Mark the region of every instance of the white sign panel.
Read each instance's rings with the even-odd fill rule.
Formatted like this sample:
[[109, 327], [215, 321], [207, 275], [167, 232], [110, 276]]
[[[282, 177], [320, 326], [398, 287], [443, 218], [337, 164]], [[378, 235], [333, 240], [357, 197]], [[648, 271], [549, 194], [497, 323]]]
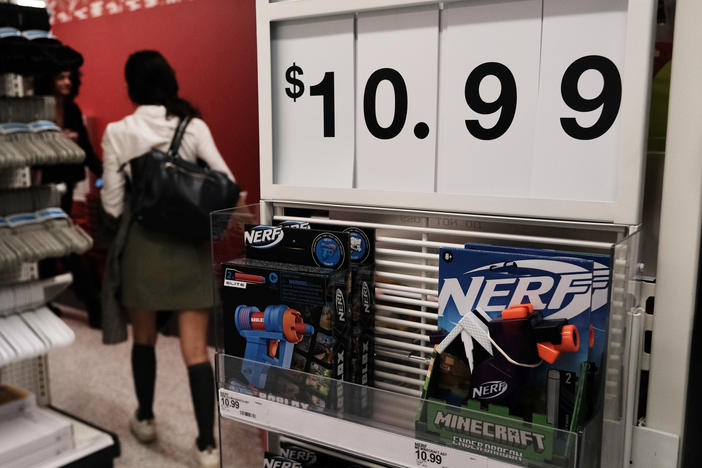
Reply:
[[620, 113], [625, 42], [627, 27], [627, 0], [544, 0], [541, 75], [534, 160], [531, 170], [531, 197], [536, 198], [591, 201], [615, 201], [617, 193], [617, 164], [620, 157]]
[[275, 183], [293, 185], [342, 188], [351, 188], [353, 180], [354, 130], [354, 23], [352, 15], [339, 18], [288, 22], [272, 25], [271, 35], [273, 118], [273, 166]]
[[438, 7], [359, 14], [357, 27], [356, 162], [356, 187], [365, 189], [400, 190], [419, 192], [433, 192], [435, 188], [435, 160], [436, 156], [439, 12]]
[[479, 0], [454, 6], [448, 3], [442, 13], [439, 103], [440, 126], [437, 159], [437, 191], [451, 193], [502, 196], [524, 196], [529, 194], [528, 176], [531, 171], [538, 89], [541, 31], [542, 0]]
[[350, 0], [331, 2], [258, 4], [260, 40], [270, 39], [271, 56], [259, 57], [262, 198], [364, 206], [637, 224], [640, 220], [647, 101], [650, 95], [650, 59], [656, 0], [474, 0], [435, 2], [428, 0], [377, 0], [361, 6]]

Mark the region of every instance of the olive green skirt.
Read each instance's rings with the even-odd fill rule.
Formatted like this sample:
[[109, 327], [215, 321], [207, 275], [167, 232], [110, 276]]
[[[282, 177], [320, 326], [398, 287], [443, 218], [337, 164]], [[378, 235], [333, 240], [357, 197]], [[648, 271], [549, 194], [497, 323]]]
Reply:
[[194, 243], [175, 238], [166, 234], [151, 231], [133, 222], [130, 228], [121, 258], [121, 299], [123, 307], [153, 310], [188, 310], [212, 307], [214, 302], [213, 294], [211, 254], [208, 242]]

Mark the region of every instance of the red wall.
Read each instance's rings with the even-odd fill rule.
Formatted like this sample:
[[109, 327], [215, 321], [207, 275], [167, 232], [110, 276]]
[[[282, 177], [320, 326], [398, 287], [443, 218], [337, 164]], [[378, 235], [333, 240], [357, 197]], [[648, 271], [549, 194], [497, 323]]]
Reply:
[[123, 73], [124, 64], [130, 53], [142, 49], [154, 49], [160, 51], [176, 70], [181, 96], [191, 101], [201, 110], [203, 118], [210, 127], [218, 148], [242, 188], [248, 191], [248, 202], [256, 202], [259, 198], [259, 180], [255, 4], [253, 0], [197, 0], [118, 14], [54, 24], [52, 31], [61, 41], [82, 53], [84, 57], [83, 84], [77, 101], [87, 117], [92, 117], [95, 123], [97, 150], [107, 123], [118, 120], [134, 111], [134, 107], [127, 96]]

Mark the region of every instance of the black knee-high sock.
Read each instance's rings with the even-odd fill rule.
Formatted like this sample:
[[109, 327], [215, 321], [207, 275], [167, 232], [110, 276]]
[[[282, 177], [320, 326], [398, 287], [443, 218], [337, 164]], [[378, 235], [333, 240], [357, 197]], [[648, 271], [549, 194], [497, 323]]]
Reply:
[[156, 361], [154, 347], [146, 345], [134, 344], [132, 351], [132, 367], [136, 394], [139, 405], [137, 416], [138, 420], [150, 419], [154, 417], [153, 412], [153, 405], [156, 370]]
[[198, 427], [199, 435], [197, 439], [197, 443], [199, 450], [203, 450], [208, 446], [215, 446], [214, 433], [213, 435], [215, 395], [213, 371], [210, 362], [205, 362], [188, 366], [188, 372], [191, 392], [196, 420]]

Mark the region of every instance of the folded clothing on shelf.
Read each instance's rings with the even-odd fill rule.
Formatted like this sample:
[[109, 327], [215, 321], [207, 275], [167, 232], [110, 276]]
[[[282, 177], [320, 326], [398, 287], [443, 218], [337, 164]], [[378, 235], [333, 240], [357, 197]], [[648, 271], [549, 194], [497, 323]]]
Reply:
[[8, 123], [0, 124], [0, 168], [18, 167], [22, 166], [81, 163], [85, 158], [85, 151], [63, 134], [57, 125], [49, 121], [36, 121], [28, 124], [22, 123]]
[[54, 121], [55, 117], [55, 113], [56, 105], [54, 96], [29, 96], [27, 97], [4, 97], [0, 98], [0, 123], [18, 122], [27, 123], [42, 120]]
[[9, 27], [24, 30], [42, 30], [47, 31], [50, 29], [49, 16], [47, 10], [43, 8], [30, 7], [7, 3], [0, 3], [0, 27]]
[[70, 345], [75, 339], [74, 333], [65, 323], [46, 307], [42, 306], [38, 309], [4, 317], [0, 317], [0, 366], [14, 362], [35, 357], [44, 354], [53, 349]]
[[82, 254], [92, 247], [92, 239], [83, 229], [73, 223], [71, 219], [59, 208], [49, 208], [33, 213], [20, 213], [0, 219], [0, 270], [11, 268], [23, 262], [35, 262], [45, 258], [56, 258], [65, 256], [72, 253]]
[[0, 289], [0, 317], [35, 309], [52, 300], [72, 283], [72, 276], [69, 272], [54, 277], [45, 279], [18, 282], [13, 284], [3, 285]]
[[77, 69], [83, 64], [83, 58], [81, 54], [57, 40], [53, 35], [46, 30], [35, 29], [29, 30], [22, 30], [12, 27], [0, 27], [0, 74], [7, 73], [26, 75], [47, 72]]
[[0, 216], [6, 216], [18, 213], [36, 212], [51, 207], [60, 207], [61, 193], [55, 184], [47, 184], [45, 185], [11, 189], [0, 189]]

